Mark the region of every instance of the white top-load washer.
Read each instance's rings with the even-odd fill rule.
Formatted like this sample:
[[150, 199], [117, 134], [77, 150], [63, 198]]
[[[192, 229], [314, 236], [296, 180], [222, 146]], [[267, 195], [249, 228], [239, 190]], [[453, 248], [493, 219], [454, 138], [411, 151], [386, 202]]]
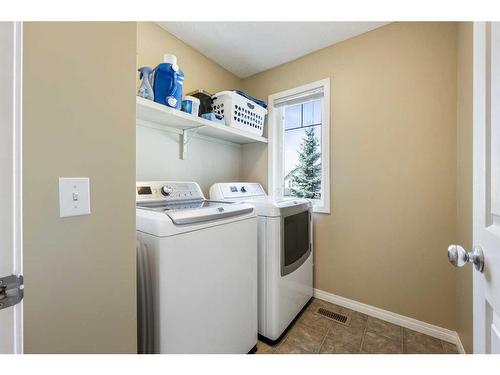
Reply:
[[258, 332], [264, 340], [273, 344], [281, 340], [288, 328], [313, 296], [313, 275], [312, 206], [308, 200], [299, 198], [279, 200], [275, 200], [267, 195], [259, 183], [233, 182], [235, 183], [216, 183], [210, 189], [210, 199], [225, 201], [250, 203], [256, 207], [258, 218], [258, 247], [259, 251], [258, 264], [258, 307], [259, 311]]
[[247, 353], [254, 350], [257, 342], [257, 220], [254, 207], [248, 204], [231, 204], [206, 200], [198, 184], [191, 182], [136, 182], [136, 221], [138, 249], [138, 337], [140, 353]]

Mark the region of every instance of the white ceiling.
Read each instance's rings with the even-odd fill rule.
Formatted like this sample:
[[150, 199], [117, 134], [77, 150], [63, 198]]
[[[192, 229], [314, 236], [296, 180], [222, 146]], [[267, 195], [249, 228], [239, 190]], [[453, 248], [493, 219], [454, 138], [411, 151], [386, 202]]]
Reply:
[[249, 76], [295, 59], [320, 49], [364, 33], [387, 24], [390, 22], [156, 22], [163, 28], [181, 40], [241, 78], [245, 78]]

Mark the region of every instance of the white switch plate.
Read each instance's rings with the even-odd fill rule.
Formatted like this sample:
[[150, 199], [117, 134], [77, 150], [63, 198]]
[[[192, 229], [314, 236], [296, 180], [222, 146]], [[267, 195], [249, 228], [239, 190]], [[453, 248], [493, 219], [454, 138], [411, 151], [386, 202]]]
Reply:
[[90, 199], [89, 178], [67, 178], [59, 177], [59, 195], [60, 217], [77, 216], [90, 214]]

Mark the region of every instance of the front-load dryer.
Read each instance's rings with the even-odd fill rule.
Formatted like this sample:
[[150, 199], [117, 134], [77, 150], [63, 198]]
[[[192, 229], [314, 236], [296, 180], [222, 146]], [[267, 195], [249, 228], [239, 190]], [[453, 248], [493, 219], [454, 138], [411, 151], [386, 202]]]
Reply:
[[263, 340], [273, 344], [281, 340], [287, 330], [313, 296], [313, 251], [312, 228], [312, 205], [308, 200], [298, 198], [279, 200], [275, 200], [267, 195], [259, 183], [216, 183], [210, 189], [210, 199], [219, 201], [240, 202], [250, 203], [256, 207], [258, 218], [258, 331]]
[[231, 204], [205, 200], [200, 187], [194, 182], [165, 182], [138, 182], [136, 193], [137, 208], [136, 221], [138, 248], [138, 340], [140, 353], [247, 353], [254, 350], [257, 342], [257, 220], [254, 207], [249, 204]]

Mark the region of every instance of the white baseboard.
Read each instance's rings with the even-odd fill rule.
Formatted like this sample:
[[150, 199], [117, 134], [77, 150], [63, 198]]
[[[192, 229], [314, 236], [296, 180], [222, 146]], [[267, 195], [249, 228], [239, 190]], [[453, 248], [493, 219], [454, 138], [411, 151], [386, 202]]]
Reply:
[[318, 289], [314, 289], [314, 297], [340, 306], [345, 307], [388, 322], [437, 338], [441, 340], [456, 344], [460, 353], [465, 353], [464, 349], [457, 332], [411, 318], [356, 301], [327, 292]]

